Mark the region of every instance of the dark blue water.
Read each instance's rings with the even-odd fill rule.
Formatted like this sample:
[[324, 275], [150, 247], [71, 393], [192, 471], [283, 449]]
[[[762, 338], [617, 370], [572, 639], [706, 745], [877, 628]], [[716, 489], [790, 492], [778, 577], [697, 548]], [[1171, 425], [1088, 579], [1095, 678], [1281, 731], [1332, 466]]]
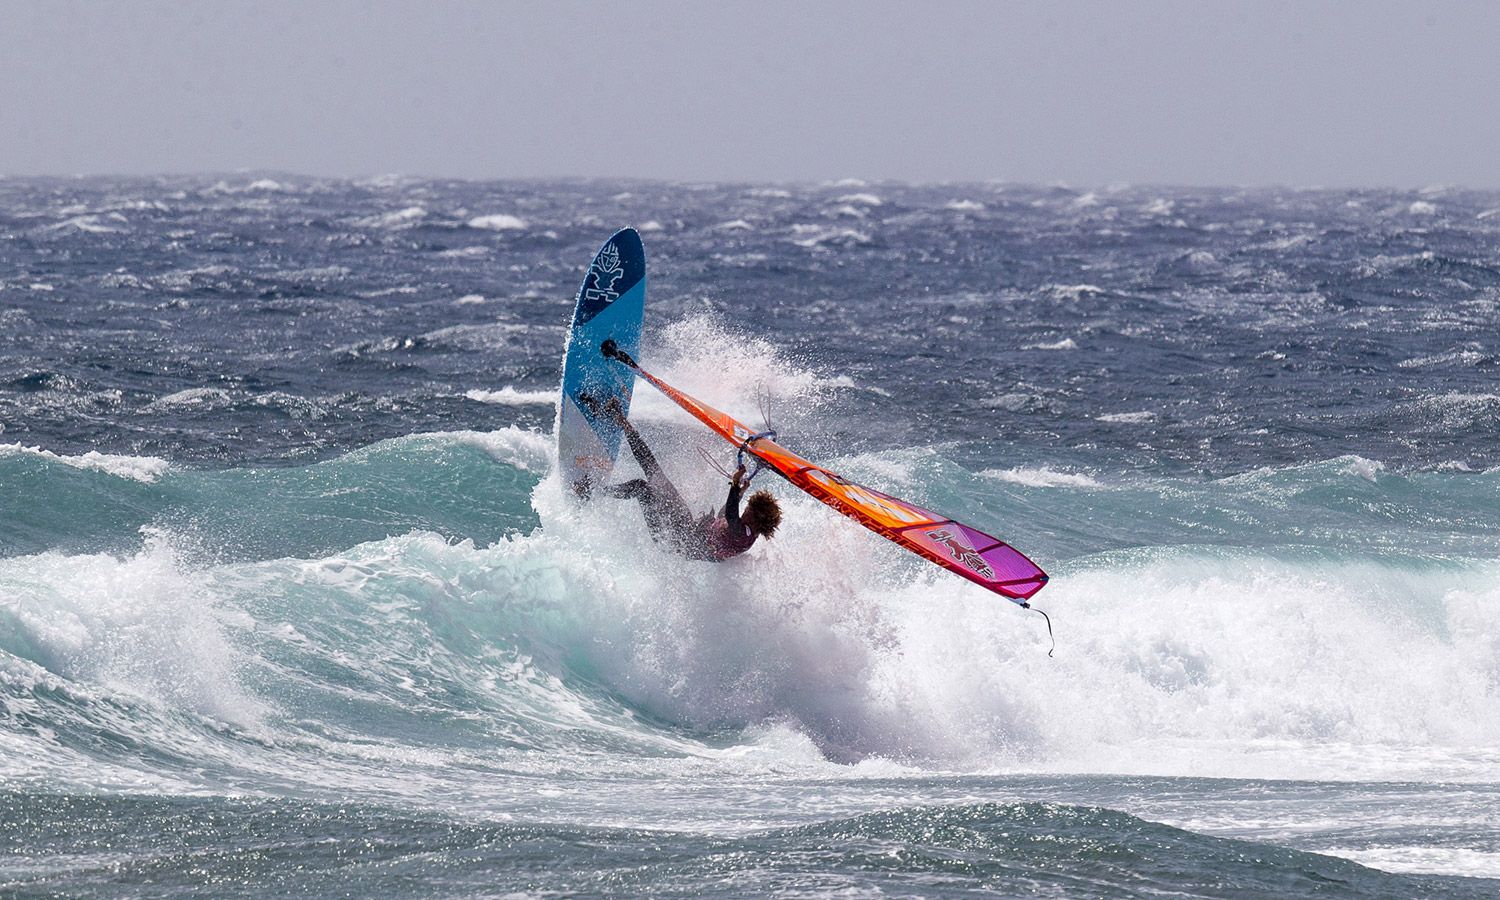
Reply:
[[[1500, 387], [1500, 193], [863, 185], [772, 186], [591, 182], [332, 181], [240, 175], [222, 178], [0, 180], [0, 886], [6, 896], [1195, 896], [1493, 897], [1500, 884]], [[578, 282], [599, 242], [625, 224], [642, 229], [650, 274], [642, 363], [701, 398], [754, 422], [767, 412], [788, 448], [1008, 539], [1054, 575], [1036, 601], [1057, 624], [1056, 656], [1039, 619], [913, 559], [777, 484], [788, 518], [776, 540], [725, 566], [682, 562], [651, 545], [633, 505], [603, 501], [580, 510], [549, 475], [560, 356]], [[731, 452], [643, 386], [633, 413], [692, 502], [710, 505]]]
[[[789, 190], [623, 183], [321, 182], [282, 178], [276, 181], [0, 181], [5, 331], [0, 417], [13, 439], [67, 452], [146, 453], [223, 465], [319, 459], [416, 431], [548, 424], [545, 411], [478, 404], [464, 394], [487, 383], [550, 391], [579, 266], [605, 229], [648, 224], [655, 327], [710, 309], [734, 332], [769, 340], [804, 367], [855, 381], [841, 405], [851, 419], [889, 418], [880, 445], [927, 443], [935, 430], [980, 461], [998, 440], [1090, 465], [1220, 474], [1355, 454], [1402, 468], [1492, 467], [1500, 405], [1494, 396], [1499, 194], [1135, 189], [1093, 193], [1058, 188], [838, 186]], [[525, 228], [475, 228], [498, 210]]]

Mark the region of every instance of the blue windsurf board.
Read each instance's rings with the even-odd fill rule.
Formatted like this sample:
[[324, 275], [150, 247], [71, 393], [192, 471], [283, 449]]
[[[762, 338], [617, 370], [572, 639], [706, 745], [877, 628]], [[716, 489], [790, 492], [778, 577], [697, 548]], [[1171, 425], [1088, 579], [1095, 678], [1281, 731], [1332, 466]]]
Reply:
[[[595, 485], [607, 482], [615, 464], [623, 432], [609, 414], [595, 415], [595, 410], [603, 411], [611, 398], [617, 400], [623, 413], [628, 414], [635, 376], [633, 370], [604, 357], [599, 347], [608, 339], [633, 356], [638, 354], [646, 288], [644, 247], [637, 231], [627, 228], [615, 233], [601, 248], [591, 264], [579, 293], [566, 346], [559, 410], [555, 428], [558, 444], [558, 466], [563, 482], [581, 497], [589, 497]], [[593, 405], [582, 401], [585, 396], [593, 399]]]

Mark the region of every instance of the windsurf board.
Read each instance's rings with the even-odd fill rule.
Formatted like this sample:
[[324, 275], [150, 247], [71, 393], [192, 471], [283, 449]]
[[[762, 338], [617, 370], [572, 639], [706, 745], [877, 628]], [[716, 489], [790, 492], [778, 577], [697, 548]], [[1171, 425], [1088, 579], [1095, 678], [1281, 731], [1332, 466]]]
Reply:
[[[596, 255], [580, 288], [566, 345], [559, 408], [555, 425], [559, 472], [563, 480], [578, 496], [588, 498], [596, 485], [607, 482], [615, 464], [623, 432], [609, 414], [595, 415], [594, 410], [603, 411], [612, 397], [617, 400], [623, 413], [628, 414], [636, 374], [628, 367], [619, 365], [601, 355], [600, 346], [609, 339], [632, 355], [638, 353], [646, 287], [644, 249], [637, 231], [627, 227], [610, 237]], [[592, 410], [582, 398], [596, 400]]]

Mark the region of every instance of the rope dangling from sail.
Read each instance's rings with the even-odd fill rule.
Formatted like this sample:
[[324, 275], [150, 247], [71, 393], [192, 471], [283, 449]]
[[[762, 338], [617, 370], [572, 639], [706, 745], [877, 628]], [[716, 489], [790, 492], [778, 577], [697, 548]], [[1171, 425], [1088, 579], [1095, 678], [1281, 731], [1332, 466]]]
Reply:
[[1043, 611], [1032, 606], [1028, 603], [1019, 604], [1024, 608], [1041, 614], [1046, 622], [1051, 646], [1048, 653], [1049, 658], [1053, 657], [1056, 646], [1055, 638], [1049, 616]]

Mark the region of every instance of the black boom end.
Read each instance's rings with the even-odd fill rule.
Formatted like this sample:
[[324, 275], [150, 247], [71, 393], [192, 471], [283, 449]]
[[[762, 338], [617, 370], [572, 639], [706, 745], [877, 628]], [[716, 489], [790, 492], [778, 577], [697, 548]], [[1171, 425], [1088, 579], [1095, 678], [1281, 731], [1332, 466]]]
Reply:
[[630, 354], [620, 349], [614, 339], [607, 339], [600, 344], [601, 353], [607, 358], [618, 361], [638, 371], [638, 365]]

